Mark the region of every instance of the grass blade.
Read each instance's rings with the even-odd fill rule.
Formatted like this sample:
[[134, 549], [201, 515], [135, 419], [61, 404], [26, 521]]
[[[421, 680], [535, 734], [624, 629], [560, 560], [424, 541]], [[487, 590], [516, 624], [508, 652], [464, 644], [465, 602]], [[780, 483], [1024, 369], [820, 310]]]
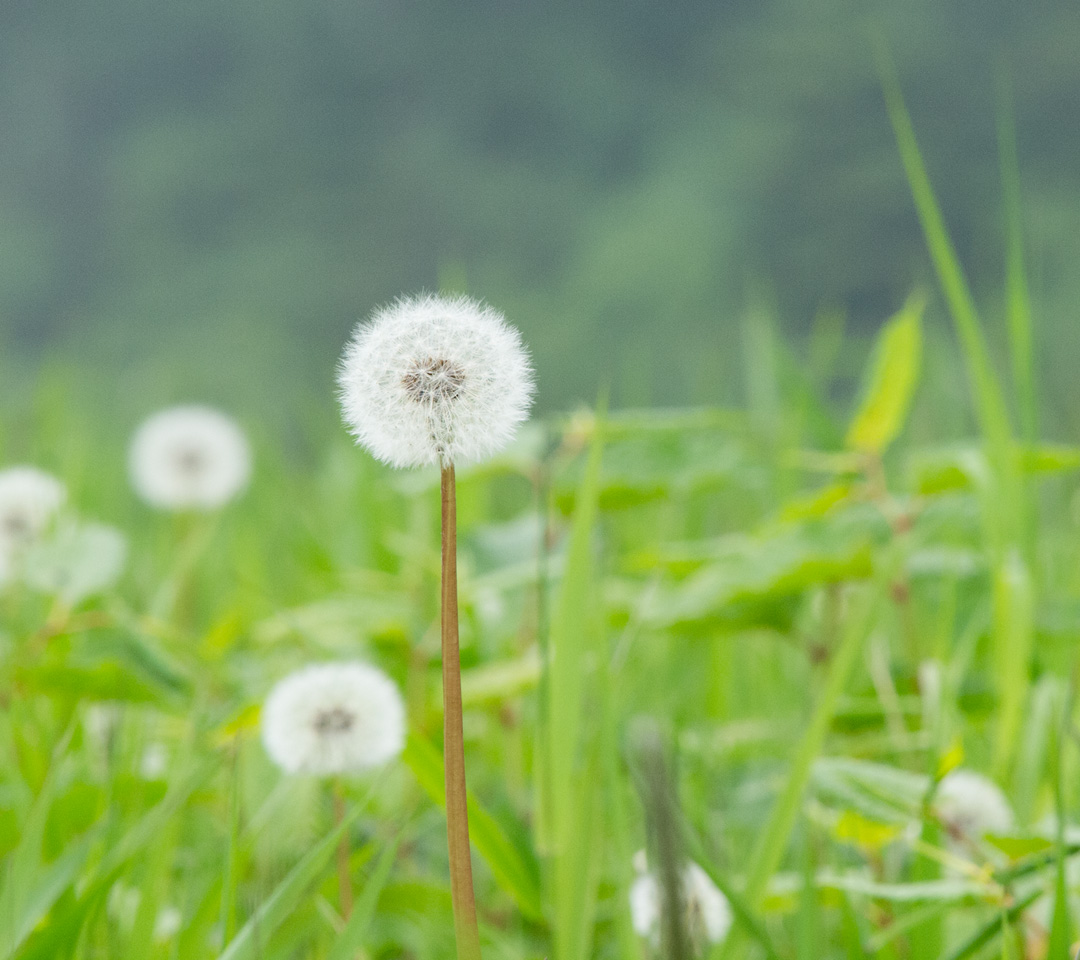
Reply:
[[1007, 408], [1000, 384], [992, 365], [989, 351], [971, 292], [945, 225], [943, 216], [934, 194], [901, 91], [895, 68], [883, 42], [878, 43], [878, 62], [886, 105], [930, 255], [961, 342], [969, 376], [972, 382], [976, 413], [992, 450], [999, 456], [1006, 457], [1011, 449], [1012, 435]]
[[832, 657], [824, 688], [803, 738], [793, 759], [785, 787], [774, 806], [752, 862], [745, 893], [748, 904], [758, 906], [764, 897], [769, 880], [780, 865], [796, 821], [814, 761], [821, 751], [830, 725], [850, 676], [857, 662], [866, 639], [875, 623], [898, 561], [895, 548], [883, 564], [870, 589], [863, 594], [861, 607], [851, 618]]
[[[523, 913], [532, 919], [541, 919], [543, 915], [538, 875], [535, 865], [529, 862], [509, 839], [498, 823], [470, 791], [468, 798], [470, 839], [472, 845], [488, 865], [500, 886], [511, 895]], [[445, 789], [442, 757], [431, 743], [414, 734], [408, 739], [402, 759], [413, 773], [422, 788], [435, 803], [445, 809]]]
[[967, 960], [975, 955], [987, 944], [1013, 924], [1031, 904], [1042, 895], [1042, 890], [1036, 890], [1027, 895], [983, 925], [948, 955], [944, 960]]
[[384, 850], [376, 864], [362, 894], [356, 903], [351, 917], [325, 960], [351, 960], [361, 946], [375, 912], [379, 897], [388, 879], [395, 860], [401, 839], [400, 833]]
[[235, 960], [256, 955], [259, 950], [265, 949], [265, 941], [274, 930], [291, 915], [308, 889], [325, 869], [335, 851], [340, 839], [356, 820], [365, 806], [357, 803], [346, 815], [340, 824], [334, 828], [299, 861], [257, 909], [220, 954], [217, 960]]
[[1013, 379], [1023, 438], [1033, 444], [1038, 438], [1038, 407], [1035, 375], [1033, 337], [1033, 320], [1024, 259], [1023, 230], [1020, 181], [1015, 127], [1008, 82], [1002, 74], [999, 97], [998, 136], [1006, 243], [1006, 313], [1008, 324]]

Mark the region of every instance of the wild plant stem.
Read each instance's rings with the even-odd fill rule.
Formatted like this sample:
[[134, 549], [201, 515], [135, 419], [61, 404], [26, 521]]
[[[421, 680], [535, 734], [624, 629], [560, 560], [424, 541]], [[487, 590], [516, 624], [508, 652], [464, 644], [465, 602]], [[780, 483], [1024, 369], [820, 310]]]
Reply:
[[[350, 851], [348, 835], [348, 831], [344, 831], [338, 844], [337, 857], [340, 908], [343, 919], [348, 922], [352, 912], [353, 900], [350, 865]], [[339, 826], [343, 823], [345, 816], [345, 799], [342, 785], [340, 781], [335, 781], [333, 791], [334, 815], [335, 826]]]
[[456, 491], [454, 466], [443, 466], [441, 478], [442, 514], [441, 623], [444, 712], [444, 754], [449, 865], [456, 941], [459, 960], [480, 960], [481, 955], [473, 885], [468, 822], [463, 732], [458, 620], [456, 553]]

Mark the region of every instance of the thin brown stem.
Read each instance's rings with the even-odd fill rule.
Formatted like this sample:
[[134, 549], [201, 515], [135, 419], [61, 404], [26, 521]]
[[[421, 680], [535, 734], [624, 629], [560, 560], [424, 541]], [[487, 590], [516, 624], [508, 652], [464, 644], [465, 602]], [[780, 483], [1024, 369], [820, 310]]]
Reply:
[[459, 960], [478, 960], [481, 956], [473, 884], [469, 837], [462, 716], [462, 704], [459, 647], [456, 552], [456, 499], [454, 466], [443, 467], [441, 479], [442, 513], [441, 624], [444, 713], [444, 755], [449, 862], [455, 931]]
[[[352, 914], [353, 900], [350, 865], [350, 849], [347, 831], [342, 834], [337, 850], [337, 860], [339, 887], [340, 913], [346, 922]], [[334, 783], [333, 797], [335, 826], [340, 826], [345, 816], [345, 800], [342, 785], [339, 780]]]

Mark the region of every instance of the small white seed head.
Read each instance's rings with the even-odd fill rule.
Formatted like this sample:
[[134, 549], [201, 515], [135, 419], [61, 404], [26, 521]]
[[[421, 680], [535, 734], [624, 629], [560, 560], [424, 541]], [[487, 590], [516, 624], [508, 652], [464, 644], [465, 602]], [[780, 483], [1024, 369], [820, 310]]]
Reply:
[[1014, 822], [1013, 812], [1002, 790], [990, 779], [972, 770], [958, 768], [949, 772], [939, 783], [934, 799], [934, 807], [953, 837], [969, 840], [979, 840], [986, 834], [1006, 834], [1013, 828]]
[[132, 483], [140, 497], [152, 506], [168, 510], [211, 510], [221, 507], [244, 489], [249, 481], [251, 469], [250, 449], [244, 433], [233, 419], [215, 409], [194, 405], [175, 407], [160, 411], [143, 422], [134, 434], [129, 455], [129, 466]]
[[[697, 863], [688, 862], [682, 872], [682, 894], [687, 929], [701, 953], [706, 944], [719, 944], [726, 938], [733, 922], [733, 914], [728, 900]], [[659, 944], [662, 900], [660, 887], [655, 875], [646, 871], [644, 852], [640, 851], [634, 858], [634, 865], [639, 873], [629, 891], [632, 924], [637, 934]]]
[[50, 474], [29, 466], [15, 466], [0, 471], [0, 583], [10, 578], [20, 557], [45, 534], [66, 500], [65, 486]]
[[458, 464], [488, 458], [509, 443], [518, 425], [527, 418], [534, 392], [532, 369], [519, 333], [493, 308], [464, 297], [450, 298], [423, 295], [398, 301], [377, 311], [369, 321], [358, 326], [344, 353], [337, 378], [344, 419], [359, 443], [379, 459], [395, 467]]
[[398, 756], [404, 747], [405, 731], [405, 712], [402, 698], [395, 683], [377, 668], [359, 661], [313, 665], [297, 671], [280, 681], [269, 694], [262, 712], [262, 740], [271, 759], [286, 772], [325, 775], [361, 773], [383, 765]]

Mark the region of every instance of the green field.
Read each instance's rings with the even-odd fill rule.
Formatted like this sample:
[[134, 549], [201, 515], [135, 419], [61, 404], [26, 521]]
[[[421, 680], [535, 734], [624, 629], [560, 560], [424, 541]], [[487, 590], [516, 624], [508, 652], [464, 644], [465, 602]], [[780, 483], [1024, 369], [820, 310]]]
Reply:
[[[1010, 206], [1000, 325], [983, 322], [948, 238], [901, 100], [885, 68], [888, 107], [940, 289], [916, 290], [882, 329], [850, 410], [831, 398], [843, 329], [823, 315], [802, 359], [782, 344], [764, 312], [746, 320], [746, 401], [736, 408], [608, 409], [600, 382], [596, 408], [533, 420], [501, 456], [459, 472], [461, 638], [472, 839], [484, 956], [491, 958], [740, 958], [928, 960], [1066, 958], [1076, 937], [1078, 825], [1076, 697], [1080, 627], [1080, 448], [1040, 440], [1040, 404], [1018, 211]], [[436, 471], [389, 471], [354, 446], [330, 414], [291, 446], [256, 427], [252, 486], [219, 512], [170, 515], [142, 504], [127, 484], [125, 437], [82, 405], [58, 368], [2, 424], [3, 448], [56, 474], [68, 487], [67, 511], [42, 542], [52, 554], [11, 574], [0, 589], [0, 960], [455, 957], [442, 795], [439, 629], [439, 479]], [[268, 759], [259, 735], [260, 707], [275, 682], [306, 664], [358, 659], [381, 667], [404, 693], [410, 733], [402, 757], [374, 774], [331, 781], [282, 774]], [[642, 877], [641, 849], [673, 901], [685, 862], [696, 863], [728, 901], [733, 924], [721, 942], [707, 943], [702, 917], [668, 913], [657, 937], [635, 931], [630, 894]], [[978, 771], [1005, 792], [1009, 817], [983, 821], [938, 787], [958, 770]], [[114, 527], [127, 543], [122, 569], [107, 571], [100, 539], [58, 540], [78, 522]], [[346, 837], [355, 907], [345, 922], [335, 852]], [[1015, 175], [1005, 143], [1004, 195], [1014, 197]], [[995, 343], [1009, 344], [1001, 373]]]

